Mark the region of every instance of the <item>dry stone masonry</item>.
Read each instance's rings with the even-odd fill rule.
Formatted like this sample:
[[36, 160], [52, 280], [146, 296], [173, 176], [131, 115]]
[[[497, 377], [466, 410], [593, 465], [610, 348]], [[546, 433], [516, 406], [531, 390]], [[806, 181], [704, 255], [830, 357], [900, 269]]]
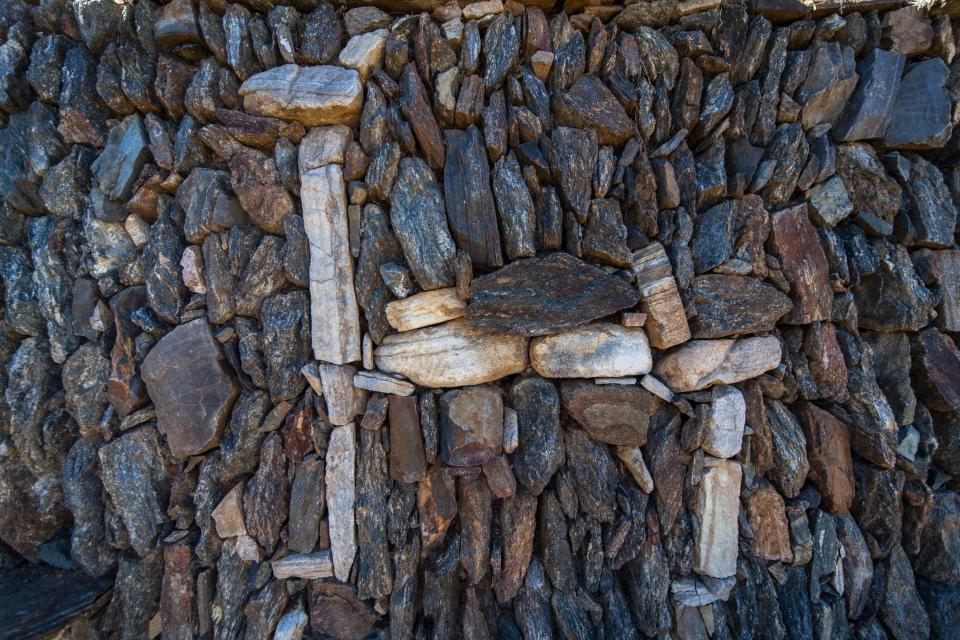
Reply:
[[0, 594], [0, 637], [81, 640], [446, 640], [837, 639], [960, 639], [960, 146], [960, 1], [951, 0], [382, 0], [0, 0]]

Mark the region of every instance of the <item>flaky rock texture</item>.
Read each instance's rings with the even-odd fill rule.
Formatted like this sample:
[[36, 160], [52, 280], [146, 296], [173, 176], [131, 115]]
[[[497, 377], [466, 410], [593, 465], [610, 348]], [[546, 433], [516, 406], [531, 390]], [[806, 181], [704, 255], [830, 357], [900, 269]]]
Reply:
[[72, 640], [543, 639], [737, 638], [940, 640], [960, 630], [960, 279], [957, 225], [960, 200], [960, 3], [956, 0], [564, 0], [2, 0], [0, 9], [0, 554], [0, 637]]

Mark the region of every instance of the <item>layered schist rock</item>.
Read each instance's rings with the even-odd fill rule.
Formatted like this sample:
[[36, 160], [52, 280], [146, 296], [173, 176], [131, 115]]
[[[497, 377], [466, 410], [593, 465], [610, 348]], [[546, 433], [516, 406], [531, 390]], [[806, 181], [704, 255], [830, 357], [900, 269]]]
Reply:
[[667, 256], [661, 244], [654, 242], [633, 254], [631, 268], [637, 280], [637, 285], [641, 295], [641, 308], [647, 315], [645, 326], [651, 345], [659, 349], [665, 349], [689, 340], [691, 335], [685, 311], [682, 304]]
[[544, 377], [553, 378], [585, 378], [641, 375], [651, 371], [652, 361], [646, 335], [642, 329], [597, 322], [554, 335], [534, 338], [530, 344], [530, 363], [534, 370]]

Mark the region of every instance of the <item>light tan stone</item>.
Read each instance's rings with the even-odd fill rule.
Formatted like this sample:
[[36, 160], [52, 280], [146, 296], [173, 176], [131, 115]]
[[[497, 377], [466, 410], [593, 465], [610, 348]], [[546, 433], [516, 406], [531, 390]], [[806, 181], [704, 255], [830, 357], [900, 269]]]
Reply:
[[391, 326], [401, 332], [441, 323], [463, 317], [466, 307], [466, 303], [458, 297], [456, 288], [452, 287], [418, 293], [407, 298], [391, 302], [386, 305], [386, 313], [387, 319]]
[[691, 336], [686, 314], [672, 274], [672, 268], [662, 245], [656, 242], [652, 242], [632, 254], [632, 270], [637, 279], [637, 286], [641, 293], [641, 309], [647, 316], [645, 325], [651, 345], [658, 349], [665, 349], [686, 342]]
[[778, 366], [781, 360], [781, 344], [775, 336], [764, 336], [736, 339], [704, 340], [691, 341], [672, 351], [656, 363], [653, 372], [675, 392], [681, 393], [703, 389], [718, 383], [730, 384], [755, 377]]
[[182, 280], [187, 289], [194, 293], [205, 294], [207, 291], [203, 266], [203, 261], [200, 247], [196, 245], [188, 245], [185, 249], [181, 257], [180, 264], [182, 271]]
[[704, 434], [701, 446], [707, 454], [721, 458], [729, 458], [735, 456], [741, 450], [746, 416], [746, 405], [743, 395], [736, 387], [722, 384], [712, 387], [712, 400], [706, 412], [706, 423], [704, 427]]
[[387, 336], [373, 354], [379, 370], [404, 376], [420, 386], [435, 388], [466, 386], [495, 381], [503, 377], [523, 371], [527, 364], [527, 340], [521, 336], [493, 333], [472, 327], [462, 320], [455, 320], [450, 322]]
[[271, 565], [274, 577], [281, 580], [289, 578], [314, 579], [333, 577], [334, 573], [332, 556], [330, 550], [325, 549], [314, 553], [300, 553], [290, 554], [277, 560], [272, 561]]
[[378, 371], [362, 371], [354, 375], [353, 382], [355, 387], [369, 391], [402, 396], [410, 396], [415, 390], [415, 386], [409, 382], [383, 373]]
[[300, 173], [302, 174], [329, 164], [344, 164], [346, 147], [353, 138], [352, 130], [347, 125], [331, 125], [322, 127], [314, 127], [304, 136], [300, 142], [298, 150], [298, 164]]
[[700, 530], [694, 547], [694, 572], [717, 578], [723, 578], [735, 575], [738, 546], [738, 525], [739, 501], [742, 473], [739, 463], [729, 460], [709, 458], [705, 460], [703, 477], [697, 489], [694, 505], [694, 511], [700, 522]]
[[503, 13], [504, 7], [502, 0], [482, 0], [484, 1], [471, 3], [463, 7], [462, 15], [465, 20], [478, 20], [488, 15]]
[[301, 174], [301, 198], [305, 231], [310, 245], [310, 263], [311, 331], [314, 354], [317, 360], [339, 364], [344, 364], [361, 360], [359, 311], [355, 294], [353, 262], [350, 251], [345, 188], [341, 165], [331, 164]]
[[644, 492], [649, 494], [653, 491], [654, 485], [652, 477], [646, 465], [640, 448], [635, 446], [616, 446], [615, 451], [616, 455], [623, 463], [634, 479], [640, 489]]
[[641, 375], [649, 372], [653, 363], [646, 335], [642, 329], [600, 322], [578, 327], [563, 333], [533, 339], [530, 350], [531, 366], [542, 376], [552, 378], [585, 378]]
[[355, 425], [352, 423], [333, 429], [330, 435], [326, 456], [325, 478], [330, 546], [335, 577], [344, 583], [349, 580], [350, 571], [357, 551], [354, 508], [355, 502], [355, 470], [356, 442]]
[[358, 390], [354, 385], [354, 378], [357, 373], [357, 368], [353, 365], [334, 365], [320, 362], [318, 368], [329, 420], [335, 426], [347, 424], [364, 411], [364, 405], [362, 398], [358, 397]]
[[530, 63], [533, 71], [540, 80], [545, 81], [549, 75], [555, 56], [554, 52], [546, 51], [536, 51], [530, 58]]
[[460, 76], [461, 70], [457, 67], [452, 67], [438, 74], [435, 81], [435, 103], [437, 115], [440, 121], [448, 126], [454, 122], [457, 97], [460, 87]]
[[353, 36], [340, 53], [338, 59], [340, 65], [347, 68], [356, 70], [364, 81], [368, 78], [373, 69], [380, 67], [383, 62], [386, 39], [389, 34], [388, 29], [380, 29], [375, 31]]
[[247, 531], [245, 525], [243, 506], [244, 482], [240, 482], [231, 489], [212, 512], [218, 537], [225, 539], [236, 536], [245, 535]]
[[298, 121], [307, 126], [316, 126], [332, 124], [347, 124], [353, 126], [359, 123], [363, 97], [363, 89], [359, 73], [354, 70], [330, 65], [302, 66], [287, 64], [253, 75], [242, 84], [239, 91], [245, 110], [250, 113]]

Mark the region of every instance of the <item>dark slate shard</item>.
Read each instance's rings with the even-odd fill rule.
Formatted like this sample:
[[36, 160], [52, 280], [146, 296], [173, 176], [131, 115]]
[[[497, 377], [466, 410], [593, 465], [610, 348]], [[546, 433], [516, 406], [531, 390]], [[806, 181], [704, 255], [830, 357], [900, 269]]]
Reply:
[[916, 589], [926, 609], [930, 624], [931, 638], [938, 640], [946, 640], [954, 634], [960, 621], [960, 585], [955, 584], [951, 585], [917, 576], [916, 581]]
[[797, 566], [786, 569], [786, 580], [777, 585], [777, 595], [779, 602], [780, 613], [787, 633], [785, 637], [791, 640], [802, 640], [813, 636], [813, 623], [810, 599], [808, 593], [807, 573], [804, 567]]
[[[25, 336], [43, 336], [45, 332], [45, 324], [35, 292], [32, 270], [28, 255], [23, 248], [3, 246], [0, 250], [0, 279], [3, 283], [4, 318], [7, 330]], [[76, 327], [76, 317], [72, 326]]]
[[625, 281], [564, 253], [555, 253], [550, 255], [516, 261], [494, 273], [476, 278], [471, 285], [471, 301], [466, 310], [467, 321], [473, 325], [494, 331], [530, 336], [550, 334], [575, 327], [635, 305], [639, 298], [639, 292]]
[[251, 596], [244, 608], [245, 620], [245, 637], [256, 638], [269, 637], [274, 630], [280, 618], [287, 606], [290, 596], [284, 581], [275, 580], [269, 582]]
[[411, 127], [424, 157], [431, 168], [436, 171], [443, 170], [445, 157], [443, 142], [440, 130], [432, 110], [429, 97], [421, 79], [412, 63], [407, 63], [401, 81], [401, 96], [399, 104], [404, 117]]
[[960, 525], [960, 496], [951, 491], [942, 490], [935, 493], [929, 521], [923, 529], [921, 537], [919, 551], [914, 565], [917, 575], [940, 581], [949, 584], [960, 584], [960, 546], [957, 542], [956, 534]]
[[944, 181], [944, 175], [938, 167], [921, 157], [913, 154], [909, 154], [909, 178], [904, 183], [910, 206], [904, 208], [903, 212], [896, 218], [894, 228], [898, 240], [908, 247], [921, 246], [933, 248], [949, 248], [953, 245], [957, 216], [957, 209]]
[[459, 247], [468, 253], [474, 265], [481, 268], [498, 267], [503, 265], [499, 235], [495, 213], [493, 194], [490, 187], [490, 173], [482, 135], [476, 126], [471, 125], [466, 131], [451, 129], [445, 132], [447, 146], [444, 173], [444, 187], [447, 215], [453, 237]]
[[778, 320], [794, 307], [789, 298], [779, 291], [755, 278], [709, 274], [695, 277], [690, 284], [690, 292], [696, 315], [690, 319], [690, 330], [696, 339], [713, 338], [723, 338], [773, 330]]
[[61, 73], [61, 81], [62, 87], [59, 98], [59, 123], [57, 127], [65, 142], [101, 147], [105, 144], [107, 135], [106, 109], [96, 92], [96, 61], [87, 49], [78, 44], [67, 51]]
[[945, 87], [948, 75], [948, 68], [940, 58], [932, 58], [912, 65], [903, 76], [883, 142], [883, 146], [900, 149], [927, 149], [944, 147], [952, 132], [951, 111], [951, 100]]
[[159, 430], [165, 434], [172, 453], [180, 458], [204, 452], [218, 444], [232, 406], [239, 393], [239, 389], [218, 342], [214, 338], [206, 319], [199, 318], [178, 327], [163, 337], [144, 359], [142, 370], [147, 389], [156, 407]]
[[841, 114], [857, 84], [858, 76], [855, 69], [854, 50], [850, 47], [844, 47], [838, 42], [829, 42], [816, 40], [813, 47], [813, 56], [806, 78], [795, 94], [796, 101], [803, 106], [801, 120], [805, 131], [822, 124], [832, 124]]
[[[554, 492], [550, 490], [543, 493], [539, 501], [537, 532], [537, 547], [546, 574], [555, 589], [572, 592], [576, 589], [577, 579], [572, 553], [568, 537], [568, 528], [565, 515], [560, 502]], [[528, 580], [531, 576], [532, 565], [528, 570]]]
[[103, 499], [103, 486], [100, 479], [98, 451], [101, 445], [93, 439], [80, 438], [74, 444], [64, 461], [62, 481], [65, 504], [70, 511], [73, 519], [73, 527], [70, 538], [70, 556], [88, 575], [99, 577], [109, 572], [115, 563], [114, 554], [107, 544], [106, 533], [105, 507]]
[[502, 83], [507, 73], [513, 65], [519, 52], [520, 44], [520, 37], [513, 15], [509, 12], [503, 12], [495, 17], [488, 27], [484, 36], [483, 45], [484, 62], [483, 77], [484, 86], [488, 94], [496, 91]]
[[313, 551], [318, 539], [320, 525], [325, 509], [325, 458], [314, 455], [309, 455], [298, 463], [296, 473], [290, 487], [290, 498], [288, 530], [288, 546], [293, 552], [306, 553]]
[[165, 514], [169, 493], [169, 478], [161, 454], [156, 430], [148, 426], [127, 433], [100, 448], [98, 452], [101, 470], [101, 479], [114, 507], [126, 530], [130, 545], [141, 558], [147, 556], [152, 550], [161, 525], [167, 520]]
[[726, 167], [726, 146], [724, 141], [721, 137], [696, 158], [696, 186], [697, 196], [696, 205], [699, 210], [713, 205], [727, 196], [727, 187], [728, 183]]
[[490, 159], [495, 162], [505, 153], [507, 145], [507, 115], [504, 95], [503, 91], [497, 91], [490, 96], [488, 103], [482, 113], [484, 142]]
[[[739, 20], [731, 20], [728, 27], [729, 40], [725, 39], [725, 43], [729, 48], [726, 54], [727, 59], [732, 61], [731, 80], [736, 86], [749, 81], [754, 77], [763, 61], [767, 43], [773, 31], [771, 22], [761, 15], [754, 15], [750, 20], [749, 25], [738, 24]], [[745, 16], [740, 20], [746, 20]]]
[[[935, 411], [949, 414], [960, 411], [960, 378], [957, 377], [960, 372], [960, 359], [956, 354], [955, 343], [944, 334], [933, 328], [927, 328], [911, 338], [910, 353], [904, 363], [909, 362], [911, 355], [913, 360], [911, 373], [916, 391], [925, 406]], [[936, 425], [937, 431], [942, 433], [939, 455], [945, 453], [954, 447], [956, 436], [951, 436], [949, 428], [945, 425]], [[952, 470], [954, 463], [950, 463], [945, 469]]]
[[727, 116], [734, 104], [735, 94], [728, 74], [722, 73], [716, 76], [707, 84], [702, 97], [699, 116], [690, 136], [695, 140], [705, 139], [709, 136], [717, 125]]
[[536, 377], [531, 377], [516, 381], [511, 388], [508, 403], [518, 414], [519, 445], [513, 457], [513, 469], [518, 480], [533, 496], [540, 495], [564, 460], [564, 449], [559, 420], [559, 398], [555, 386], [549, 381]]
[[591, 128], [596, 131], [599, 143], [605, 145], [620, 146], [635, 135], [635, 126], [621, 104], [597, 77], [590, 75], [585, 75], [577, 79], [569, 90], [558, 95], [554, 101], [554, 115], [559, 125], [583, 129]]
[[72, 282], [66, 267], [65, 252], [63, 248], [63, 232], [59, 229], [56, 218], [50, 217], [42, 217], [31, 220], [28, 227], [28, 239], [33, 267], [33, 278], [34, 290], [41, 312], [45, 318], [47, 335], [50, 346], [50, 355], [54, 362], [63, 363], [78, 344], [78, 337], [73, 333], [71, 304]]
[[86, 210], [91, 181], [91, 165], [97, 156], [94, 151], [84, 145], [74, 145], [64, 159], [52, 167], [44, 174], [39, 193], [44, 205], [49, 212], [57, 216], [81, 221]]
[[843, 142], [849, 142], [882, 138], [887, 132], [900, 86], [902, 72], [907, 58], [904, 54], [876, 48], [872, 50], [857, 64], [858, 84], [843, 113], [832, 129], [831, 134], [834, 139]]
[[407, 261], [420, 287], [425, 291], [455, 285], [454, 263], [456, 248], [447, 227], [443, 198], [433, 173], [427, 164], [419, 158], [403, 158], [400, 163], [399, 176], [391, 191], [391, 201], [390, 218]]
[[273, 158], [258, 150], [237, 144], [229, 159], [231, 184], [241, 206], [249, 215], [250, 219], [264, 232], [279, 235], [283, 233], [283, 221], [287, 215], [296, 214], [296, 207], [290, 195], [282, 185], [280, 176]]
[[780, 400], [773, 398], [765, 398], [766, 413], [769, 419], [773, 446], [772, 452], [774, 466], [767, 474], [782, 494], [789, 499], [798, 495], [806, 480], [809, 469], [806, 446], [806, 441], [801, 424], [797, 418]]
[[207, 315], [210, 321], [215, 324], [222, 324], [233, 318], [236, 310], [234, 292], [236, 278], [230, 269], [228, 247], [228, 233], [211, 233], [202, 241], [202, 252], [206, 285], [207, 289], [206, 296]]
[[355, 277], [355, 285], [359, 303], [363, 309], [370, 334], [374, 342], [379, 343], [390, 329], [385, 312], [385, 305], [392, 300], [391, 292], [381, 274], [381, 266], [402, 263], [404, 259], [400, 246], [393, 234], [386, 216], [380, 207], [374, 204], [369, 204], [364, 208], [361, 226], [361, 240], [359, 261]]
[[68, 37], [62, 34], [50, 34], [41, 36], [35, 43], [30, 53], [30, 62], [29, 67], [26, 71], [26, 80], [40, 99], [47, 103], [56, 104], [59, 100], [61, 89], [61, 77], [65, 53], [73, 43]]
[[35, 100], [27, 111], [11, 115], [7, 126], [0, 128], [0, 190], [9, 208], [38, 215], [43, 212], [42, 198], [37, 189], [45, 172], [57, 163], [69, 150], [55, 127], [56, 113], [54, 109]]
[[379, 432], [366, 429], [361, 429], [359, 435], [358, 467], [356, 473], [357, 494], [355, 507], [357, 530], [357, 583], [358, 597], [379, 599], [389, 594], [393, 586], [393, 575], [387, 540], [387, 520], [384, 516], [391, 486], [386, 453]]
[[915, 272], [905, 247], [877, 239], [871, 245], [879, 258], [878, 268], [872, 273], [860, 273], [861, 282], [853, 290], [859, 313], [859, 326], [878, 331], [917, 331], [928, 323], [932, 317], [934, 302], [933, 294], [923, 284]]
[[930, 638], [930, 621], [917, 591], [910, 560], [899, 543], [891, 551], [886, 576], [886, 583], [883, 598], [880, 606], [879, 617], [895, 638]]
[[809, 151], [807, 140], [800, 123], [787, 123], [779, 126], [769, 141], [762, 163], [771, 167], [771, 174], [760, 192], [768, 208], [774, 209], [782, 207], [789, 202], [795, 190], [801, 173], [807, 162]]
[[669, 586], [669, 576], [668, 559], [660, 540], [660, 528], [658, 519], [654, 510], [651, 508], [631, 516], [639, 520], [641, 528], [645, 525], [646, 533], [637, 543], [636, 556], [625, 564], [625, 585], [630, 607], [642, 633], [653, 636], [670, 628], [670, 614], [667, 602], [667, 593]]
[[116, 620], [118, 634], [124, 637], [142, 637], [149, 634], [148, 630], [152, 616], [156, 613], [160, 596], [163, 574], [163, 553], [159, 550], [154, 550], [140, 558], [123, 558], [119, 561], [111, 608]]
[[238, 542], [234, 537], [224, 542], [223, 549], [216, 564], [216, 595], [211, 606], [221, 613], [214, 623], [214, 639], [238, 638], [245, 621], [243, 608], [255, 587], [253, 572], [250, 571], [250, 565], [242, 559], [237, 548]]
[[666, 530], [672, 529], [681, 505], [681, 494], [687, 467], [690, 463], [690, 457], [680, 446], [680, 418], [676, 411], [664, 405], [658, 413], [652, 418], [647, 443], [644, 449], [645, 459], [654, 483], [657, 512], [661, 529]]
[[596, 162], [597, 148], [596, 142], [585, 132], [567, 127], [557, 127], [551, 137], [550, 166], [552, 175], [564, 205], [573, 210], [580, 222], [585, 222], [588, 216], [591, 193], [591, 175]]
[[902, 523], [902, 494], [905, 478], [901, 471], [880, 469], [870, 464], [854, 462], [855, 490], [851, 513], [859, 525], [871, 554], [875, 559], [887, 557], [900, 542]]
[[577, 429], [566, 429], [564, 437], [564, 447], [567, 459], [574, 481], [580, 508], [590, 517], [602, 522], [608, 523], [613, 521], [615, 513], [615, 493], [618, 483], [617, 467], [605, 446], [592, 440], [585, 431]]
[[774, 135], [778, 107], [780, 100], [780, 88], [781, 78], [786, 62], [786, 50], [788, 42], [789, 31], [785, 28], [775, 30], [766, 59], [765, 68], [761, 82], [761, 92], [758, 113], [751, 132], [750, 142], [761, 147], [770, 143]]
[[873, 148], [865, 143], [838, 144], [836, 156], [837, 173], [842, 179], [854, 208], [855, 213], [871, 213], [887, 222], [892, 223], [900, 209], [902, 190], [896, 180], [889, 176]]
[[283, 272], [278, 266], [283, 263], [284, 243], [282, 239], [272, 235], [264, 235], [239, 276], [236, 288], [236, 314], [255, 317], [260, 315], [263, 301], [281, 289], [285, 283]]
[[67, 410], [76, 421], [82, 434], [95, 434], [109, 403], [109, 397], [107, 391], [107, 382], [110, 372], [110, 360], [103, 355], [99, 346], [94, 342], [86, 342], [75, 351], [64, 364], [61, 377], [65, 396], [64, 399]]
[[693, 265], [697, 273], [702, 273], [712, 270], [727, 260], [733, 253], [738, 223], [738, 202], [729, 200], [714, 206], [697, 216], [691, 247], [693, 258]]
[[485, 479], [481, 477], [462, 477], [457, 479], [458, 515], [461, 523], [460, 564], [464, 569], [471, 584], [478, 584], [487, 573], [490, 563], [490, 542], [493, 510], [492, 505], [493, 497]]
[[260, 338], [266, 369], [266, 376], [272, 401], [276, 403], [293, 400], [305, 389], [306, 381], [300, 371], [311, 359], [309, 301], [307, 293], [303, 291], [292, 291], [272, 296], [264, 301], [260, 317], [262, 326]]
[[595, 630], [589, 612], [581, 605], [579, 599], [560, 590], [555, 590], [551, 598], [551, 603], [555, 621], [562, 637], [567, 638], [584, 638], [593, 637]]
[[632, 263], [630, 251], [627, 242], [628, 231], [623, 219], [619, 204], [616, 200], [609, 198], [592, 200], [586, 229], [582, 241], [582, 255], [586, 258], [628, 269]]
[[180, 231], [174, 226], [167, 216], [161, 216], [150, 228], [147, 244], [143, 247], [143, 253], [141, 257], [146, 275], [147, 294], [151, 307], [160, 319], [175, 325], [179, 320], [181, 311], [187, 302], [188, 292], [183, 283], [182, 270], [180, 263], [185, 243]]
[[286, 239], [283, 263], [285, 275], [288, 281], [300, 288], [307, 288], [309, 284], [309, 243], [304, 229], [302, 216], [294, 214], [287, 216], [284, 220], [284, 235]]
[[514, 154], [511, 152], [498, 160], [493, 171], [493, 190], [496, 200], [504, 241], [504, 251], [508, 260], [530, 257], [536, 255], [536, 214], [533, 201], [521, 174], [519, 164]]
[[[27, 338], [22, 341], [7, 363], [8, 382], [5, 391], [6, 414], [9, 421], [9, 433], [20, 460], [34, 475], [41, 476], [55, 468], [53, 450], [48, 451], [44, 428], [44, 421], [47, 414], [47, 404], [51, 402], [56, 391], [56, 374], [46, 342], [41, 338]], [[64, 453], [67, 446], [64, 442]]]
[[110, 309], [113, 319], [116, 337], [111, 351], [111, 371], [108, 383], [108, 390], [111, 404], [120, 416], [124, 417], [148, 403], [149, 399], [146, 388], [140, 374], [136, 359], [134, 338], [138, 330], [131, 320], [131, 314], [147, 302], [145, 287], [128, 287], [115, 294], [110, 300]]
[[201, 243], [209, 233], [229, 229], [232, 225], [245, 224], [249, 218], [235, 197], [229, 185], [229, 175], [225, 172], [204, 168], [197, 168], [192, 170], [177, 191], [177, 201], [186, 214], [183, 224], [184, 234], [187, 240], [193, 243]]
[[289, 502], [289, 496], [287, 478], [287, 459], [283, 451], [283, 444], [279, 433], [274, 432], [267, 436], [260, 449], [260, 463], [255, 474], [247, 484], [243, 499], [244, 518], [247, 531], [268, 554], [272, 553], [279, 539], [280, 530], [287, 517]]

